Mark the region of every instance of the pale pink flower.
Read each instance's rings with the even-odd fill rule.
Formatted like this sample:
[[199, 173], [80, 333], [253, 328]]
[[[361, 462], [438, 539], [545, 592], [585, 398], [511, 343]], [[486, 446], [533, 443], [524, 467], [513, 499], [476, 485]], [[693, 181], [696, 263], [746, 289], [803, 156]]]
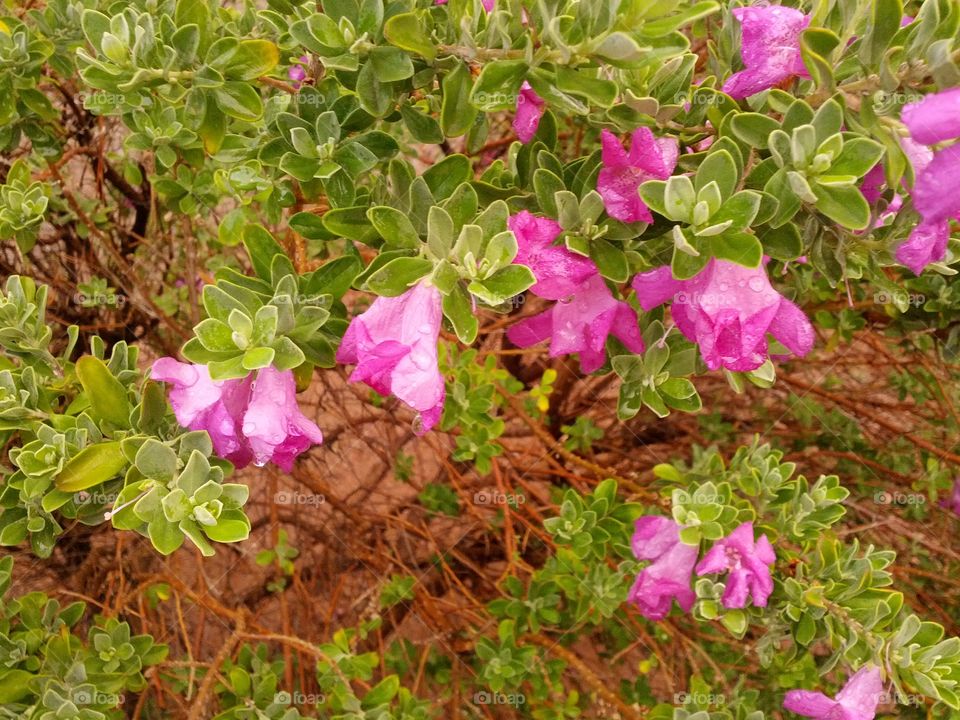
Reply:
[[691, 575], [698, 556], [698, 547], [684, 544], [680, 539], [680, 526], [671, 519], [660, 516], [644, 516], [636, 520], [631, 546], [637, 560], [654, 561], [640, 571], [626, 599], [637, 606], [643, 616], [650, 620], [662, 620], [670, 613], [674, 599], [684, 611], [689, 612], [695, 603], [696, 595], [691, 586]]
[[877, 708], [883, 693], [883, 685], [880, 669], [875, 666], [865, 666], [852, 676], [833, 699], [818, 691], [798, 690], [787, 691], [783, 704], [785, 709], [802, 716], [819, 720], [874, 720]]
[[351, 382], [364, 382], [382, 395], [394, 395], [419, 413], [418, 434], [423, 434], [433, 427], [441, 417], [445, 395], [444, 379], [439, 370], [437, 345], [442, 319], [441, 296], [437, 288], [424, 282], [420, 282], [398, 297], [378, 297], [366, 312], [353, 318], [344, 336], [336, 356], [338, 362], [357, 365], [350, 377]]

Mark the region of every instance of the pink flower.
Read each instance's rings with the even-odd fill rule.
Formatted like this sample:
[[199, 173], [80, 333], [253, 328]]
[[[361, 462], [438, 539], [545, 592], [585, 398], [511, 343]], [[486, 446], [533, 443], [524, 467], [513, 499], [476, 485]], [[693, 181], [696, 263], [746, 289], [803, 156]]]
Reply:
[[774, 587], [769, 567], [775, 562], [776, 556], [767, 536], [763, 535], [755, 542], [752, 522], [742, 524], [726, 537], [716, 542], [697, 565], [695, 570], [699, 575], [729, 572], [721, 602], [726, 609], [737, 609], [746, 607], [748, 595], [752, 596], [753, 605], [766, 608], [768, 598]]
[[745, 69], [730, 76], [721, 89], [735, 99], [745, 98], [772, 87], [793, 76], [809, 77], [800, 54], [799, 37], [809, 22], [809, 17], [796, 9], [778, 6], [733, 8], [732, 13], [740, 23], [742, 31], [741, 55]]
[[559, 301], [545, 312], [522, 320], [507, 330], [508, 339], [520, 347], [527, 347], [547, 339], [551, 340], [549, 355], [555, 357], [579, 352], [581, 369], [585, 373], [594, 372], [602, 366], [606, 358], [605, 347], [608, 335], [614, 334], [632, 353], [644, 352], [644, 344], [639, 332], [636, 313], [627, 303], [615, 299], [600, 275], [594, 275], [577, 288], [569, 299]]
[[157, 359], [152, 368], [151, 377], [155, 380], [172, 383], [169, 398], [178, 422], [189, 430], [206, 430], [210, 436], [216, 454], [230, 461], [240, 469], [252, 461], [261, 466], [271, 461], [289, 472], [296, 457], [314, 444], [322, 443], [322, 434], [317, 426], [300, 412], [295, 395], [295, 383], [292, 370], [281, 371], [268, 367], [241, 379], [211, 380], [207, 366], [181, 363], [170, 357]]
[[516, 109], [513, 124], [514, 131], [522, 143], [527, 143], [533, 138], [537, 131], [541, 117], [545, 111], [545, 102], [532, 88], [526, 80], [522, 85], [517, 97]]
[[680, 540], [680, 526], [669, 518], [658, 516], [644, 516], [636, 520], [635, 529], [631, 544], [635, 557], [639, 560], [652, 560], [651, 564], [642, 569], [628, 594], [627, 600], [637, 606], [644, 617], [656, 621], [664, 619], [670, 612], [674, 599], [685, 612], [690, 612], [697, 597], [691, 587], [691, 575], [698, 556], [698, 548], [684, 543]]
[[960, 136], [960, 87], [956, 87], [944, 91], [926, 96], [921, 100], [904, 106], [900, 118], [908, 128], [912, 139], [916, 142], [926, 145], [931, 145]]
[[445, 394], [444, 379], [438, 368], [437, 344], [442, 318], [440, 293], [434, 286], [421, 282], [398, 297], [378, 297], [366, 312], [352, 319], [336, 355], [338, 363], [355, 363], [356, 367], [349, 378], [351, 382], [364, 382], [382, 395], [394, 395], [419, 413], [418, 435], [432, 429], [441, 416]]
[[811, 323], [797, 306], [779, 294], [771, 285], [763, 267], [748, 268], [729, 261], [712, 259], [699, 274], [688, 280], [674, 280], [669, 265], [635, 276], [633, 285], [642, 308], [647, 311], [673, 298], [671, 313], [679, 329], [690, 341], [698, 344], [704, 361], [711, 370], [722, 368], [741, 372], [753, 370], [763, 364], [768, 356], [767, 332], [799, 357], [807, 354], [813, 346], [814, 332]]
[[252, 451], [255, 464], [261, 467], [270, 461], [290, 473], [295, 458], [314, 444], [322, 442], [322, 435], [318, 427], [301, 413], [296, 400], [295, 381], [291, 370], [279, 371], [269, 366], [259, 371], [254, 382], [249, 402], [243, 416], [242, 431]]
[[[919, 275], [928, 263], [944, 260], [949, 237], [951, 220], [960, 218], [960, 196], [953, 189], [960, 170], [960, 142], [937, 152], [919, 168], [913, 157], [917, 177], [912, 192], [914, 206], [923, 219], [914, 229], [908, 240], [899, 246], [896, 253], [897, 260]], [[960, 87], [925, 97], [922, 101], [904, 106], [901, 117], [908, 129], [914, 143], [932, 144], [960, 136]]]
[[958, 477], [954, 483], [950, 497], [941, 501], [941, 506], [960, 516], [960, 477]]
[[793, 690], [787, 692], [783, 704], [785, 709], [805, 717], [823, 720], [873, 720], [883, 692], [883, 685], [880, 669], [874, 666], [864, 666], [850, 678], [833, 700], [819, 691]]
[[655, 179], [664, 180], [669, 177], [676, 165], [678, 154], [678, 144], [674, 138], [655, 138], [650, 128], [642, 127], [633, 132], [629, 155], [615, 135], [604, 129], [601, 135], [603, 167], [598, 175], [597, 190], [603, 199], [608, 215], [624, 222], [654, 222], [651, 213], [639, 195], [639, 187], [643, 182]]
[[309, 64], [309, 57], [305, 55], [299, 58], [288, 70], [288, 76], [295, 88], [299, 88], [302, 82], [306, 77], [305, 65]]
[[529, 266], [538, 282], [529, 289], [537, 296], [552, 300], [557, 300], [569, 296], [586, 280], [598, 272], [592, 260], [569, 250], [562, 244], [554, 244], [562, 229], [555, 220], [536, 216], [525, 210], [509, 217], [508, 226], [518, 241], [518, 253], [512, 262]]

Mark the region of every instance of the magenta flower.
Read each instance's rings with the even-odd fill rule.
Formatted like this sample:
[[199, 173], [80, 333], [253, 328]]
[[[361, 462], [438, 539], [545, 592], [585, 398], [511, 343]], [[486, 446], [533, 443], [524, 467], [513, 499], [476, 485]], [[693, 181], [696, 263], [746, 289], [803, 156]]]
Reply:
[[526, 80], [522, 85], [517, 97], [516, 109], [513, 121], [513, 129], [522, 143], [528, 143], [536, 134], [540, 120], [545, 111], [545, 102], [533, 89]]
[[792, 690], [787, 692], [783, 704], [785, 709], [805, 717], [823, 720], [873, 720], [883, 693], [883, 685], [880, 669], [874, 666], [864, 666], [850, 678], [833, 699], [820, 692], [803, 690]]
[[296, 400], [295, 385], [292, 370], [281, 371], [268, 367], [241, 379], [212, 380], [206, 366], [178, 362], [175, 358], [166, 357], [156, 360], [150, 373], [153, 379], [173, 384], [169, 398], [179, 424], [191, 430], [206, 430], [210, 436], [216, 454], [230, 461], [238, 468], [246, 466], [252, 461], [261, 466], [271, 461], [289, 472], [296, 457], [313, 445], [322, 442], [322, 434], [318, 427], [301, 413]]
[[941, 501], [941, 506], [960, 516], [960, 476], [955, 480], [950, 497]]
[[[913, 156], [916, 178], [912, 193], [913, 203], [922, 220], [914, 229], [907, 241], [899, 246], [896, 253], [897, 260], [919, 275], [928, 263], [944, 260], [949, 237], [951, 220], [960, 218], [960, 196], [953, 190], [960, 168], [960, 143], [956, 143], [944, 149], [937, 151], [930, 160], [918, 168]], [[911, 139], [916, 143], [931, 144], [960, 136], [960, 87], [925, 97], [922, 101], [905, 105], [901, 117], [910, 132]]]
[[353, 382], [364, 382], [382, 395], [392, 394], [419, 413], [418, 434], [427, 433], [441, 417], [445, 395], [444, 379], [438, 368], [437, 344], [442, 318], [440, 293], [434, 286], [421, 282], [398, 297], [378, 297], [366, 312], [353, 318], [344, 336], [336, 356], [337, 362], [357, 364], [349, 379]]
[[755, 542], [752, 522], [746, 522], [739, 526], [725, 538], [717, 541], [696, 566], [697, 575], [729, 572], [721, 602], [726, 609], [737, 609], [746, 607], [748, 595], [752, 596], [753, 605], [766, 608], [768, 598], [774, 588], [770, 568], [776, 558], [773, 548], [764, 534]]
[[634, 276], [633, 285], [642, 308], [647, 311], [673, 298], [671, 312], [677, 326], [687, 339], [698, 344], [704, 361], [711, 370], [722, 368], [741, 372], [753, 370], [763, 364], [768, 356], [767, 332], [799, 357], [807, 354], [813, 346], [814, 332], [811, 323], [797, 306], [779, 294], [771, 285], [763, 267], [748, 268], [729, 261], [711, 259], [702, 271], [692, 279], [680, 281], [673, 278], [670, 266], [665, 266]]
[[793, 76], [809, 77], [800, 54], [800, 34], [809, 24], [809, 17], [796, 9], [778, 6], [753, 6], [733, 9], [732, 14], [740, 23], [742, 31], [741, 55], [745, 69], [730, 76], [721, 89], [735, 99], [745, 98], [772, 87]]
[[904, 106], [900, 118], [908, 128], [912, 139], [916, 142], [926, 145], [931, 145], [960, 136], [960, 87], [956, 87], [944, 91], [926, 96], [921, 100]]
[[288, 70], [288, 76], [295, 88], [299, 88], [302, 82], [306, 77], [305, 65], [309, 64], [309, 57], [305, 55], [297, 59], [294, 64]]
[[536, 216], [525, 210], [509, 217], [508, 226], [518, 241], [518, 253], [512, 262], [529, 266], [538, 282], [529, 289], [537, 296], [552, 300], [558, 300], [569, 296], [589, 278], [598, 272], [592, 260], [569, 250], [562, 244], [554, 244], [562, 229], [555, 220]]
[[297, 403], [295, 381], [291, 370], [279, 371], [269, 365], [259, 371], [254, 381], [250, 399], [243, 417], [242, 432], [252, 451], [255, 464], [261, 467], [270, 461], [290, 473], [295, 458], [313, 445], [322, 442], [322, 433], [316, 425], [302, 414]]
[[671, 519], [660, 516], [645, 516], [637, 519], [631, 544], [635, 557], [639, 560], [652, 560], [651, 564], [642, 569], [628, 594], [627, 600], [637, 606], [643, 616], [650, 620], [658, 621], [663, 619], [669, 614], [674, 599], [685, 612], [691, 611], [697, 596], [691, 587], [691, 575], [698, 556], [698, 548], [684, 543], [680, 540], [680, 526]]
[[507, 330], [507, 337], [519, 347], [527, 347], [547, 339], [551, 340], [549, 355], [555, 357], [579, 352], [581, 371], [591, 374], [602, 366], [606, 358], [605, 347], [608, 336], [614, 334], [632, 353], [644, 352], [644, 344], [638, 328], [636, 313], [626, 302], [616, 300], [600, 275], [594, 275], [577, 288], [569, 300], [560, 300], [545, 312], [522, 320]]
[[603, 167], [598, 175], [597, 189], [604, 201], [605, 207], [610, 216], [624, 222], [653, 222], [651, 212], [639, 195], [639, 187], [643, 182], [656, 179], [666, 180], [675, 168], [678, 156], [678, 144], [675, 138], [656, 138], [648, 127], [640, 127], [633, 132], [629, 154], [623, 147], [617, 137], [607, 130], [603, 130], [601, 135]]

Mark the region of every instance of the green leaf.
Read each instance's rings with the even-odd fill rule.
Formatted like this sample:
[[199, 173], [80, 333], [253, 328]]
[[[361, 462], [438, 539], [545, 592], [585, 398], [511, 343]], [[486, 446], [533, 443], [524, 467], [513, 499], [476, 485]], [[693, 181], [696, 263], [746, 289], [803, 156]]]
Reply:
[[750, 112], [735, 114], [730, 121], [730, 128], [738, 138], [752, 147], [765, 150], [768, 146], [768, 140], [770, 133], [779, 128], [779, 123], [771, 117], [757, 113]]
[[764, 253], [777, 260], [786, 261], [794, 260], [803, 254], [803, 243], [798, 228], [793, 223], [788, 223], [778, 228], [766, 227], [759, 228], [757, 232], [763, 248]]
[[376, 75], [380, 82], [394, 82], [406, 79], [414, 75], [414, 67], [409, 55], [397, 48], [383, 46], [374, 48], [370, 51], [369, 62], [373, 67]]
[[437, 51], [427, 32], [422, 26], [418, 17], [415, 13], [403, 13], [390, 17], [383, 26], [383, 33], [385, 38], [396, 47], [416, 53], [429, 60], [433, 60], [436, 56]]
[[248, 39], [240, 41], [228, 64], [223, 70], [224, 76], [230, 79], [239, 80], [252, 80], [268, 74], [279, 62], [279, 49], [274, 43], [263, 39]]
[[36, 676], [29, 672], [19, 669], [0, 670], [0, 705], [10, 706], [27, 699], [32, 693], [30, 687], [30, 683]]
[[376, 239], [377, 233], [368, 219], [366, 214], [367, 206], [358, 206], [354, 207], [333, 209], [324, 214], [322, 219], [325, 227], [334, 235], [367, 244]]
[[205, 527], [204, 532], [212, 541], [227, 543], [244, 541], [249, 537], [251, 525], [249, 520], [240, 509], [226, 509], [220, 514], [215, 525]]
[[884, 56], [894, 36], [900, 30], [903, 13], [903, 6], [901, 0], [873, 0], [871, 13], [864, 36], [861, 40], [860, 60], [869, 67], [875, 66]]
[[832, 220], [847, 228], [854, 230], [862, 230], [868, 226], [870, 218], [870, 207], [858, 188], [854, 185], [838, 186], [826, 186], [814, 183], [812, 190], [817, 199], [815, 205], [816, 209]]
[[739, 180], [737, 166], [731, 154], [726, 150], [721, 150], [709, 153], [695, 173], [695, 190], [698, 192], [710, 182], [716, 182], [720, 190], [722, 200], [726, 201], [734, 192]]
[[173, 449], [153, 438], [149, 438], [137, 451], [135, 462], [137, 468], [145, 477], [168, 482], [174, 478], [177, 468], [177, 455]]
[[361, 67], [357, 79], [356, 91], [362, 108], [375, 117], [380, 118], [384, 117], [391, 112], [394, 106], [394, 99], [392, 87], [378, 76], [374, 63], [368, 62]]
[[406, 214], [394, 208], [386, 206], [374, 206], [367, 211], [367, 216], [380, 235], [388, 245], [400, 248], [414, 249], [420, 245], [420, 238]]
[[491, 305], [498, 305], [523, 292], [535, 283], [536, 279], [531, 270], [524, 265], [508, 265], [481, 282], [475, 281], [470, 283], [468, 290], [483, 301]]
[[260, 277], [267, 280], [271, 279], [271, 268], [275, 255], [286, 257], [285, 251], [267, 230], [262, 225], [254, 224], [246, 227], [243, 233], [243, 242], [255, 272]]
[[147, 530], [147, 534], [152, 544], [157, 551], [164, 555], [170, 555], [182, 545], [184, 540], [184, 533], [174, 524], [167, 522], [165, 518], [159, 518], [148, 523]]
[[221, 87], [213, 88], [213, 96], [220, 110], [231, 117], [249, 122], [260, 119], [263, 114], [263, 104], [259, 93], [250, 85], [245, 82], [231, 81], [224, 83]]
[[416, 141], [423, 143], [432, 144], [440, 144], [444, 138], [439, 122], [431, 116], [421, 112], [411, 105], [403, 104], [400, 108], [401, 116], [407, 128]]
[[840, 38], [833, 32], [825, 28], [809, 27], [801, 33], [800, 42], [801, 55], [806, 66], [818, 89], [825, 89], [832, 92], [835, 85], [833, 72], [834, 64], [833, 53], [840, 43]]
[[517, 104], [517, 94], [529, 67], [525, 60], [498, 60], [485, 64], [473, 87], [470, 97], [470, 102], [479, 109], [487, 112], [506, 109], [514, 109]]
[[470, 179], [472, 175], [470, 160], [463, 154], [454, 154], [446, 157], [426, 170], [422, 176], [434, 197], [438, 200], [443, 200], [451, 196], [460, 185]]
[[596, 264], [598, 270], [602, 276], [616, 283], [626, 282], [629, 277], [630, 269], [626, 254], [621, 248], [605, 239], [601, 238], [590, 241], [590, 257]]
[[472, 86], [472, 79], [468, 67], [463, 62], [459, 62], [443, 79], [441, 84], [442, 94], [440, 121], [440, 125], [446, 137], [457, 137], [462, 135], [470, 129], [474, 122], [477, 112], [470, 102]]
[[372, 274], [366, 281], [366, 288], [379, 295], [391, 297], [400, 295], [408, 290], [413, 284], [432, 271], [434, 265], [429, 259], [418, 257], [400, 257], [392, 260]]
[[364, 695], [361, 704], [364, 709], [372, 709], [388, 703], [396, 696], [400, 688], [400, 681], [397, 675], [393, 674], [386, 677]]
[[563, 92], [581, 96], [593, 104], [605, 108], [609, 108], [613, 106], [618, 94], [618, 87], [613, 81], [592, 76], [593, 71], [558, 67], [556, 75], [557, 89]]
[[105, 420], [119, 427], [129, 427], [130, 406], [125, 388], [101, 360], [93, 356], [87, 355], [80, 358], [76, 364], [76, 372], [96, 418]]
[[56, 477], [54, 483], [57, 489], [66, 492], [79, 492], [103, 483], [120, 474], [127, 466], [127, 461], [121, 449], [121, 441], [108, 441], [88, 446], [82, 450], [68, 462]]
[[731, 261], [752, 268], [759, 267], [763, 257], [763, 249], [759, 240], [753, 235], [741, 232], [728, 232], [710, 239], [710, 250], [712, 255], [717, 258]]
[[847, 175], [859, 178], [863, 176], [880, 161], [884, 154], [884, 148], [880, 143], [864, 137], [857, 137], [844, 143], [843, 148], [831, 167], [829, 171], [829, 175]]
[[460, 341], [468, 345], [473, 343], [476, 338], [478, 330], [478, 322], [473, 313], [472, 304], [469, 296], [461, 283], [457, 283], [451, 292], [443, 298], [442, 305], [443, 313], [450, 321]]

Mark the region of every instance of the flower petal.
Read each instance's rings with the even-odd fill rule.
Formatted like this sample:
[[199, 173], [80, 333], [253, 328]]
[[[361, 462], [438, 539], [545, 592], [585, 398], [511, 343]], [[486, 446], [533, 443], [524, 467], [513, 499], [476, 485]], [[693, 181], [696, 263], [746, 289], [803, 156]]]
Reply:
[[901, 120], [907, 127], [913, 140], [921, 144], [929, 145], [960, 136], [960, 86], [924, 97], [921, 101], [904, 105], [901, 115]]

